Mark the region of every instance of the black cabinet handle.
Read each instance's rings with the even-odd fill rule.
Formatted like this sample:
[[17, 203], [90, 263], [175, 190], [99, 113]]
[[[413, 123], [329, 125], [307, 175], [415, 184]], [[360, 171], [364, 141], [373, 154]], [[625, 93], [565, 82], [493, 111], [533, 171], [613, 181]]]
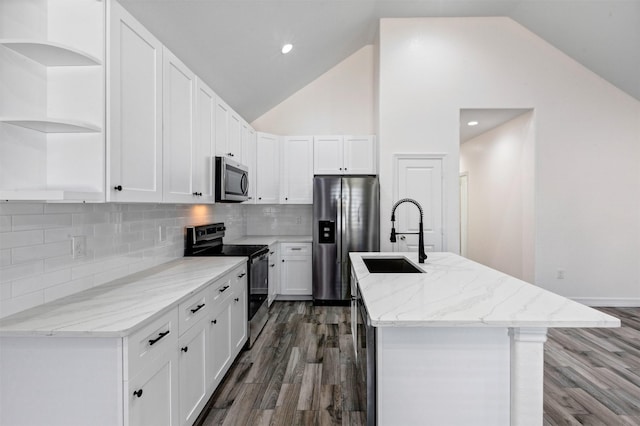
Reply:
[[181, 348], [181, 351], [186, 353], [187, 351], [188, 353], [188, 346], [184, 346], [186, 347]]
[[247, 274], [245, 273], [240, 273], [242, 274], [238, 275], [238, 278], [241, 278], [245, 276]]
[[170, 330], [167, 330], [167, 331], [159, 333], [158, 337], [156, 339], [152, 339], [148, 341], [150, 346], [154, 345], [156, 343], [166, 336], [166, 335], [170, 334]]
[[238, 298], [234, 298], [235, 303], [236, 302], [239, 302], [240, 299]]
[[217, 324], [217, 319], [215, 319], [210, 322], [213, 324]]
[[118, 185], [114, 187], [114, 190], [118, 191], [122, 191], [123, 187], [120, 185]]
[[272, 251], [271, 250], [270, 255], [272, 255], [276, 252], [274, 251]]
[[263, 199], [261, 198], [263, 197], [258, 197], [259, 200]]
[[229, 288], [229, 285], [226, 285], [220, 289], [219, 290], [220, 294], [221, 293], [225, 291]]
[[275, 267], [275, 264], [270, 264], [270, 267]]
[[143, 390], [141, 389], [138, 390], [133, 392], [133, 396], [134, 395], [139, 398], [142, 396], [143, 392]]
[[283, 264], [285, 261], [285, 259], [282, 259]]
[[288, 197], [285, 197], [285, 200], [288, 200]]
[[192, 314], [195, 313], [201, 309], [206, 305], [204, 303], [199, 305], [195, 308], [190, 310]]

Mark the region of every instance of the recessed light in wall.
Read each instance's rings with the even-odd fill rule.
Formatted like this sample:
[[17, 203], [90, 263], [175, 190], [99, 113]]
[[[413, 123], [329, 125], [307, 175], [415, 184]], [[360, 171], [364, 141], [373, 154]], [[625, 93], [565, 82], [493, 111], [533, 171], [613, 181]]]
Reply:
[[283, 45], [281, 50], [282, 54], [286, 54], [292, 51], [293, 45], [289, 43]]
[[477, 121], [470, 121], [466, 124], [469, 126], [475, 126], [479, 124], [479, 122]]

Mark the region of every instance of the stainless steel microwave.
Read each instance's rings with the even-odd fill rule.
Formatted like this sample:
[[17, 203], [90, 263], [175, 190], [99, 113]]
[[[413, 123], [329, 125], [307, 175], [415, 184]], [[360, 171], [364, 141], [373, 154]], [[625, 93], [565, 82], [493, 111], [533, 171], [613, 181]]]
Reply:
[[225, 157], [215, 157], [215, 202], [240, 202], [248, 200], [248, 188], [249, 184], [248, 175], [248, 167]]

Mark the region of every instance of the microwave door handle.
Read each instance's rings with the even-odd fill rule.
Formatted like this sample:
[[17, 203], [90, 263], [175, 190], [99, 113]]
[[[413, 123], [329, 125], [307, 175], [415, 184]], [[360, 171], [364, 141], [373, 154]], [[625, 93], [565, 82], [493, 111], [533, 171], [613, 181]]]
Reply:
[[241, 180], [241, 190], [243, 195], [246, 195], [248, 192], [248, 179], [246, 174], [243, 174]]

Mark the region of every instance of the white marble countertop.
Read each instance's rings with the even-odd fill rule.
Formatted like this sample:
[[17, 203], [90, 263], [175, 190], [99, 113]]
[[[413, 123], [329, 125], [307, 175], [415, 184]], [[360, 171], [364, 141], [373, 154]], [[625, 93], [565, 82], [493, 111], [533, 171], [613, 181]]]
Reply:
[[[620, 327], [620, 321], [616, 318], [452, 253], [430, 253], [424, 264], [418, 264], [417, 253], [350, 253], [351, 261], [365, 305], [373, 325], [379, 327], [583, 327]], [[362, 257], [405, 257], [426, 273], [404, 274], [370, 273], [363, 261]]]
[[0, 320], [0, 336], [51, 336], [74, 337], [84, 336], [91, 337], [120, 337], [125, 336], [165, 312], [224, 274], [247, 261], [247, 257], [185, 257], [111, 282], [13, 315]]
[[312, 236], [310, 235], [301, 236], [297, 235], [271, 235], [269, 236], [245, 236], [238, 239], [233, 240], [229, 241], [225, 241], [226, 244], [261, 244], [270, 245], [274, 243], [312, 243]]

